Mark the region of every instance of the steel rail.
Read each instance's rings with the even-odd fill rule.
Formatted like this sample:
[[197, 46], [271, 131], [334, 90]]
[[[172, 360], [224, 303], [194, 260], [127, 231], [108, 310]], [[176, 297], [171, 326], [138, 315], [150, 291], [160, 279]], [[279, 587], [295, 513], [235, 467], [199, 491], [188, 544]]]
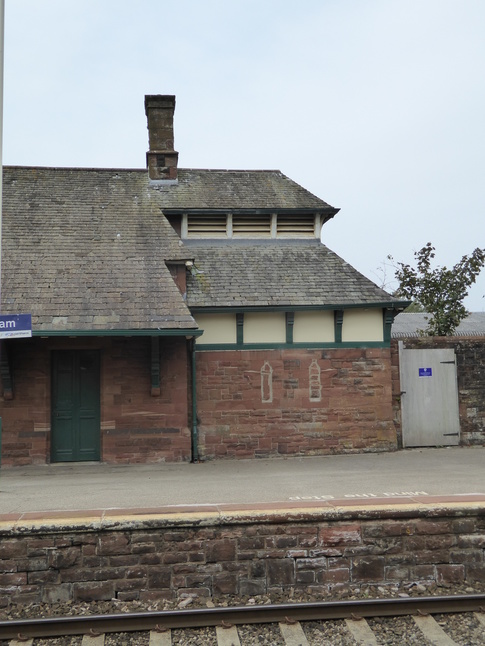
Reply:
[[168, 629], [277, 622], [284, 622], [391, 616], [419, 614], [432, 614], [485, 611], [485, 593], [474, 595], [463, 595], [377, 599], [352, 600], [280, 604], [276, 605], [240, 606], [217, 608], [205, 608], [106, 615], [68, 616], [0, 621], [0, 639], [53, 637], [83, 634], [93, 634], [157, 630], [163, 631]]

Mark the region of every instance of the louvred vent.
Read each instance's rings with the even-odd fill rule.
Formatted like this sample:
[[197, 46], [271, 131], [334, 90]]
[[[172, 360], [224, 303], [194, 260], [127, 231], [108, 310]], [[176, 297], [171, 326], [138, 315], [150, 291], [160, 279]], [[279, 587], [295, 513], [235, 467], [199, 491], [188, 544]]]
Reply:
[[315, 218], [313, 214], [305, 215], [288, 215], [278, 214], [277, 223], [277, 237], [285, 237], [289, 238], [302, 237], [313, 237], [315, 229]]
[[262, 213], [256, 214], [190, 213], [185, 216], [186, 227], [185, 234], [188, 238], [244, 238], [248, 239], [263, 238], [285, 238], [289, 239], [302, 238], [313, 238], [316, 234], [316, 216], [312, 214], [278, 214]]
[[269, 215], [247, 216], [240, 216], [234, 215], [232, 225], [233, 233], [233, 237], [246, 237], [250, 238], [259, 237], [271, 237], [271, 216]]
[[226, 231], [226, 224], [227, 216], [224, 214], [202, 215], [189, 214], [187, 223], [188, 229], [188, 237], [205, 238], [225, 238], [227, 234]]

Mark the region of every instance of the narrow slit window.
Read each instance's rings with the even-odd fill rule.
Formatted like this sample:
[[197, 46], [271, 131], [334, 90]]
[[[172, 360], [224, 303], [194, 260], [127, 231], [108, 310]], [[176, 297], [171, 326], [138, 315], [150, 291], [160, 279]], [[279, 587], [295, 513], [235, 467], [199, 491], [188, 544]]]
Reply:
[[273, 370], [270, 364], [266, 360], [261, 369], [261, 395], [263, 403], [271, 403], [273, 400], [273, 387], [272, 380]]
[[310, 394], [309, 399], [313, 402], [317, 402], [321, 401], [321, 392], [322, 388], [321, 383], [321, 370], [318, 364], [316, 359], [313, 359], [309, 368], [309, 386]]

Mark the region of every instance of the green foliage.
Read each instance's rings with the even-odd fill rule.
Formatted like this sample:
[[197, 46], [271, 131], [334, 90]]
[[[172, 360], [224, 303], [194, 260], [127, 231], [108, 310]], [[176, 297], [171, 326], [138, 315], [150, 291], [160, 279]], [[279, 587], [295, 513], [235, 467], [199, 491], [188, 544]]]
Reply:
[[452, 268], [441, 267], [431, 268], [431, 262], [435, 255], [435, 249], [429, 241], [425, 247], [414, 253], [417, 264], [416, 268], [398, 262], [396, 267], [395, 276], [399, 283], [395, 296], [412, 300], [425, 311], [429, 313], [428, 326], [425, 332], [430, 335], [443, 336], [452, 335], [461, 321], [469, 314], [463, 304], [463, 300], [467, 296], [469, 287], [474, 283], [485, 263], [485, 249], [476, 248], [470, 256], [465, 256]]

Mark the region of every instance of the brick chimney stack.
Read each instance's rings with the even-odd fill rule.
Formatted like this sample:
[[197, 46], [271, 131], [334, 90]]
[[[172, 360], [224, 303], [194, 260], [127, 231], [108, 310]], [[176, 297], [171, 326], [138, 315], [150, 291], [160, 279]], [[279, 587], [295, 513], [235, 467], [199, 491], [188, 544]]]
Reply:
[[175, 106], [175, 96], [167, 95], [147, 95], [145, 99], [145, 110], [147, 118], [149, 138], [149, 150], [147, 154], [147, 164], [150, 180], [162, 180], [177, 181], [178, 152], [174, 150], [173, 122]]

